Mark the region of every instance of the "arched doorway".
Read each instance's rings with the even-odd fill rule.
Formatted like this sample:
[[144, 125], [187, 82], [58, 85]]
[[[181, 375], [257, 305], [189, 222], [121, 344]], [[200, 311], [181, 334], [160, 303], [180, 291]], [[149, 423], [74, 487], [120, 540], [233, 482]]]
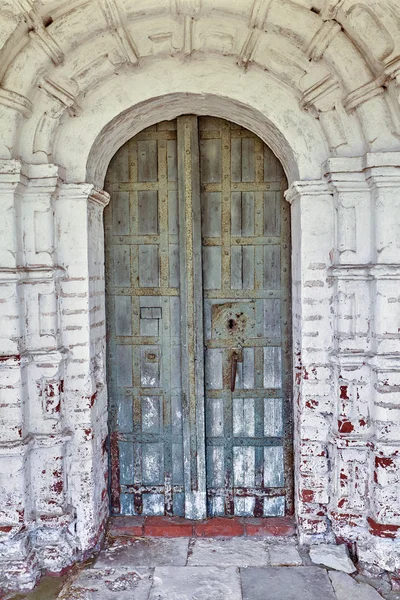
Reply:
[[105, 186], [112, 199], [105, 212], [107, 334], [108, 346], [107, 366], [111, 443], [111, 502], [113, 515], [173, 515], [199, 519], [207, 516], [278, 516], [293, 513], [290, 275], [290, 208], [282, 196], [287, 184], [281, 165], [270, 149], [254, 133], [220, 118], [185, 116], [149, 127], [126, 143], [111, 160]]

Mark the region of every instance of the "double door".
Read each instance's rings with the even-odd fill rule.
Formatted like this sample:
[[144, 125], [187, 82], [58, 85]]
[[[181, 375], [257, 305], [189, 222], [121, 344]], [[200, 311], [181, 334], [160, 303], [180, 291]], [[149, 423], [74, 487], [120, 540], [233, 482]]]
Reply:
[[277, 516], [292, 512], [292, 479], [290, 303], [290, 233], [289, 208], [283, 197], [286, 182], [280, 163], [268, 147], [252, 133], [220, 118], [186, 116], [150, 127], [125, 144], [111, 161], [105, 185], [112, 198], [105, 215], [106, 251], [107, 359], [111, 450], [111, 502], [113, 514], [176, 515], [198, 520], [207, 516]]

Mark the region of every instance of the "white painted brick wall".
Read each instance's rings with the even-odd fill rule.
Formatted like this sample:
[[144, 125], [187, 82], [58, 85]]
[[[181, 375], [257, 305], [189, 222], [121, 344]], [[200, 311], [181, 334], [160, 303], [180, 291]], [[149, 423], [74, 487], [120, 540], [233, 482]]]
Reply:
[[[321, 2], [320, 15], [310, 9], [308, 0], [227, 3], [219, 0], [173, 3], [168, 0], [151, 0], [130, 6], [120, 0], [106, 0], [113, 5], [114, 22], [95, 0], [51, 3], [30, 0], [11, 4], [0, 18], [0, 495], [0, 581], [7, 587], [31, 588], [42, 569], [57, 571], [87, 554], [101, 538], [107, 516], [107, 398], [105, 374], [104, 245], [101, 211], [109, 198], [95, 186], [102, 187], [109, 159], [124, 142], [149, 125], [187, 112], [228, 118], [257, 133], [281, 159], [290, 183], [292, 237], [294, 388], [296, 510], [301, 541], [338, 540], [355, 541], [361, 562], [391, 571], [400, 568], [400, 401], [400, 50], [395, 20], [382, 2], [374, 4], [374, 19], [349, 26], [350, 9], [358, 0]], [[323, 36], [328, 21], [334, 30], [332, 37]], [[165, 36], [165, 23], [171, 23], [171, 36]], [[121, 45], [120, 33], [133, 43]], [[50, 11], [54, 22], [44, 26]], [[252, 53], [250, 39], [257, 40]]]

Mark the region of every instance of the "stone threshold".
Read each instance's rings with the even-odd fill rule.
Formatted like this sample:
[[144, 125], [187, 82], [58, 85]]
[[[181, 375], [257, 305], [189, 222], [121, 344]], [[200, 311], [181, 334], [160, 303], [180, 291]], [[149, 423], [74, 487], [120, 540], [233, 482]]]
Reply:
[[296, 532], [294, 516], [257, 518], [245, 517], [215, 517], [200, 521], [194, 521], [179, 517], [157, 516], [123, 516], [109, 518], [107, 533], [112, 537], [126, 536], [143, 537], [235, 537], [295, 536]]

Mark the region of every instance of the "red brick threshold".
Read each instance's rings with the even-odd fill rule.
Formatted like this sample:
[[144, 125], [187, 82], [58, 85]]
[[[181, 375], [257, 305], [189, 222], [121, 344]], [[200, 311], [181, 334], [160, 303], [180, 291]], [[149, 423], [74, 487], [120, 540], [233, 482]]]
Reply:
[[239, 517], [216, 517], [201, 521], [193, 521], [178, 517], [161, 517], [111, 517], [108, 524], [108, 534], [114, 537], [123, 536], [168, 537], [224, 537], [247, 536], [293, 536], [296, 532], [294, 517], [243, 518]]

